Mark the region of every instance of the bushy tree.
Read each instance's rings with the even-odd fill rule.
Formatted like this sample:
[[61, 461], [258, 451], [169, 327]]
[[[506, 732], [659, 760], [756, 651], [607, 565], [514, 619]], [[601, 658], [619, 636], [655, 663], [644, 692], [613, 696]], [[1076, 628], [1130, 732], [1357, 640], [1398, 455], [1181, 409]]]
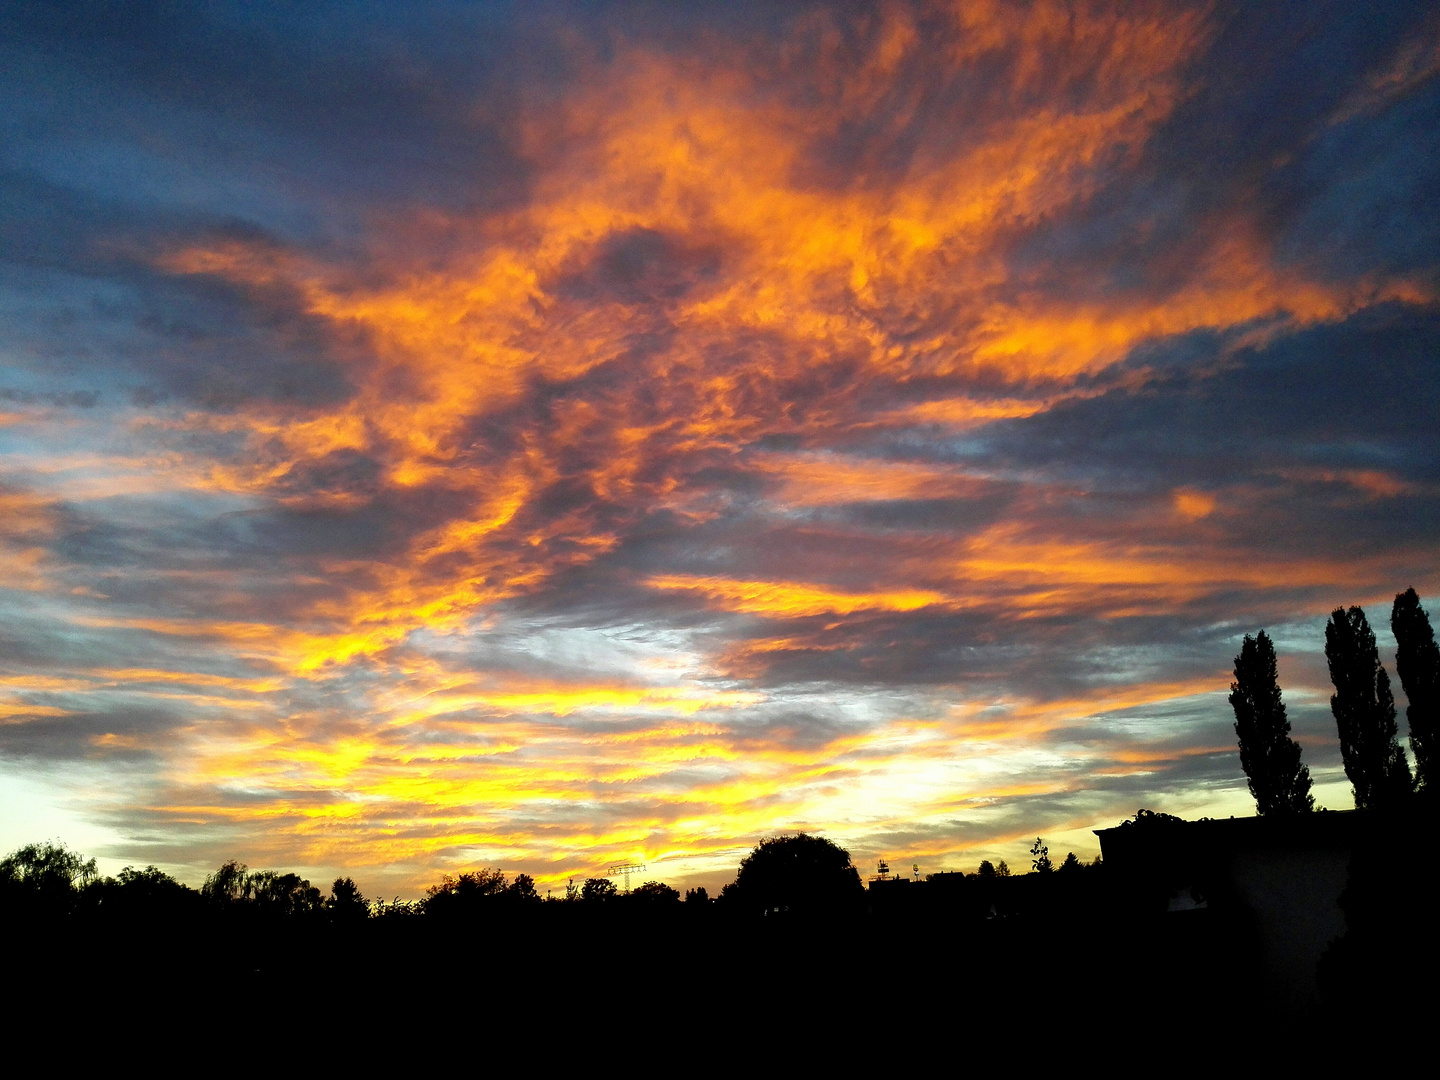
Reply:
[[85, 904], [105, 916], [126, 919], [163, 920], [188, 917], [195, 913], [195, 906], [203, 903], [201, 895], [152, 865], [140, 870], [128, 865], [116, 876], [93, 882], [85, 891]]
[[325, 906], [323, 894], [307, 880], [294, 873], [264, 870], [248, 871], [246, 864], [230, 859], [208, 877], [201, 888], [201, 894], [214, 905], [273, 916], [310, 915], [322, 911]]
[[996, 876], [996, 869], [993, 863], [988, 860], [982, 860], [978, 867], [977, 872], [978, 876], [985, 878], [992, 878]]
[[665, 905], [679, 902], [680, 896], [678, 891], [662, 882], [654, 881], [648, 881], [632, 890], [629, 895], [632, 902], [650, 904]]
[[247, 882], [251, 902], [257, 910], [270, 916], [283, 917], [315, 914], [323, 910], [324, 904], [322, 893], [307, 880], [292, 872], [258, 871], [249, 875]]
[[734, 898], [742, 909], [758, 913], [791, 912], [809, 914], [837, 913], [860, 899], [863, 891], [858, 872], [852, 863], [848, 851], [826, 838], [804, 833], [779, 836], [762, 841], [741, 862], [734, 886]]
[[425, 900], [404, 901], [397, 896], [387, 903], [382, 898], [375, 901], [371, 909], [372, 917], [393, 921], [403, 919], [408, 919], [425, 914]]
[[122, 887], [133, 890], [138, 894], [152, 895], [156, 894], [171, 893], [177, 890], [184, 890], [188, 888], [154, 865], [149, 865], [140, 871], [131, 866], [127, 866], [120, 871], [115, 880]]
[[1398, 744], [1394, 704], [1389, 679], [1380, 660], [1375, 638], [1362, 609], [1354, 605], [1348, 609], [1335, 609], [1326, 627], [1326, 655], [1335, 692], [1330, 702], [1337, 725], [1345, 771], [1351, 782], [1357, 809], [1393, 804], [1413, 790], [1413, 782], [1404, 749]]
[[68, 913], [74, 909], [82, 889], [97, 877], [96, 862], [68, 849], [63, 843], [43, 842], [25, 845], [0, 860], [0, 904], [56, 914]]
[[701, 904], [705, 904], [709, 902], [708, 892], [704, 886], [686, 890], [685, 899], [686, 902], [697, 902]]
[[1409, 702], [1406, 713], [1410, 734], [1410, 746], [1415, 758], [1416, 778], [1419, 787], [1428, 789], [1436, 775], [1437, 729], [1440, 725], [1440, 651], [1427, 615], [1414, 589], [1410, 588], [1395, 597], [1391, 618], [1391, 627], [1397, 643], [1397, 673]]
[[363, 920], [369, 916], [370, 903], [350, 877], [334, 879], [331, 895], [325, 902], [325, 906], [331, 918], [337, 922], [350, 922]]
[[1067, 855], [1060, 866], [1059, 871], [1067, 874], [1077, 872], [1083, 868], [1081, 863], [1075, 853], [1071, 850]]
[[455, 876], [445, 875], [440, 884], [431, 886], [422, 902], [426, 913], [441, 916], [451, 916], [472, 912], [482, 903], [497, 900], [505, 894], [507, 882], [504, 873], [497, 869], [483, 868], [475, 871], [467, 871]]
[[1262, 629], [1255, 638], [1245, 635], [1240, 653], [1234, 658], [1234, 676], [1229, 701], [1233, 708], [1241, 761], [1259, 816], [1306, 812], [1313, 809], [1309, 769], [1301, 763], [1301, 748], [1290, 736], [1291, 728], [1278, 684], [1277, 664], [1272, 641]]
[[595, 903], [608, 901], [616, 898], [620, 894], [614, 882], [606, 878], [591, 878], [586, 880], [580, 892], [580, 897], [582, 901]]
[[541, 898], [531, 876], [520, 872], [506, 888], [505, 895], [507, 900], [515, 904], [526, 905], [540, 902]]
[[235, 860], [228, 860], [213, 874], [208, 876], [201, 888], [201, 894], [214, 904], [225, 905], [236, 903], [248, 898], [249, 890], [247, 866]]

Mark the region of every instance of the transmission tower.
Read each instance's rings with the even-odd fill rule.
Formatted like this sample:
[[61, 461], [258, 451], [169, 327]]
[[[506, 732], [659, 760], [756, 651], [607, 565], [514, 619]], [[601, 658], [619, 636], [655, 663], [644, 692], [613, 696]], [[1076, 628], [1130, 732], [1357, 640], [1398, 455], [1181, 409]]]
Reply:
[[630, 890], [630, 874], [644, 871], [646, 868], [645, 864], [625, 864], [610, 867], [606, 875], [613, 878], [618, 875], [623, 875], [625, 883], [625, 887], [624, 891], [628, 893]]

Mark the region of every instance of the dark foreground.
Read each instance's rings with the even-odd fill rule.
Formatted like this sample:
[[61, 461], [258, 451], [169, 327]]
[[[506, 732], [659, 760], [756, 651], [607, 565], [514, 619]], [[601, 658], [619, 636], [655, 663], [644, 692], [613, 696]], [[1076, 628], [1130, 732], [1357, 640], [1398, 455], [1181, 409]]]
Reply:
[[1062, 1036], [1076, 1047], [1163, 1045], [1195, 1061], [1237, 1041], [1276, 1050], [1362, 1017], [1365, 1025], [1397, 1021], [1393, 992], [1378, 1010], [1373, 980], [1339, 989], [1309, 1009], [1287, 1010], [1267, 994], [1253, 942], [1236, 922], [1208, 909], [1120, 919], [1086, 911], [955, 921], [930, 913], [731, 919], [712, 911], [687, 913], [683, 904], [670, 912], [622, 915], [549, 906], [490, 924], [409, 917], [371, 918], [347, 926], [231, 919], [29, 926], [9, 951], [10, 972], [27, 993], [11, 1020], [59, 1022], [70, 1031], [105, 1030], [151, 1041], [278, 1040], [394, 1053], [401, 1044], [422, 1055], [439, 1040], [480, 1038], [486, 1047], [523, 1049], [544, 1059], [641, 1043], [723, 1056], [760, 1038], [773, 1054], [810, 1057], [881, 1050], [973, 1052]]
[[[85, 865], [59, 848], [29, 849], [28, 877], [12, 876], [0, 908], [11, 1029], [37, 1040], [46, 1031], [112, 1046], [231, 1048], [271, 1044], [417, 1064], [428, 1054], [513, 1054], [566, 1069], [590, 1063], [696, 1062], [730, 1071], [761, 1059], [859, 1064], [972, 1058], [977, 1054], [1097, 1054], [1148, 1071], [1190, 1071], [1201, 1063], [1234, 1064], [1233, 1047], [1281, 1064], [1384, 1061], [1435, 1029], [1437, 962], [1434, 873], [1424, 853], [1436, 831], [1433, 804], [1427, 799], [1395, 811], [1192, 822], [1146, 814], [1101, 835], [1105, 862], [1015, 876], [942, 874], [923, 882], [883, 881], [828, 891], [810, 888], [819, 877], [746, 879], [760, 862], [753, 856], [718, 903], [651, 884], [623, 896], [592, 881], [570, 901], [541, 900], [524, 875], [509, 883], [497, 871], [462, 875], [413, 905], [369, 906], [345, 878], [327, 900], [299, 878], [226, 865], [198, 892], [150, 870], [77, 886], [43, 868]], [[783, 854], [825, 846], [802, 837], [768, 841], [757, 848]]]

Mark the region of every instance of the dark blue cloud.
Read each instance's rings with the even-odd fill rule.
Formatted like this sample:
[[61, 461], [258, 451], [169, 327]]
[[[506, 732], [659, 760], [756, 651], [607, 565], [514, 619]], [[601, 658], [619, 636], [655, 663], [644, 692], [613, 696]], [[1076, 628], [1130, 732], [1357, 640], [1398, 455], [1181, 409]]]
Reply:
[[1268, 345], [1236, 349], [1219, 372], [1180, 370], [1137, 389], [1118, 389], [1092, 399], [1069, 402], [1036, 417], [1001, 424], [989, 444], [1004, 460], [1118, 477], [1140, 484], [1221, 483], [1240, 481], [1285, 466], [1392, 469], [1405, 479], [1432, 481], [1440, 445], [1432, 419], [1440, 405], [1440, 311], [1398, 304], [1367, 309], [1342, 322], [1281, 333]]
[[1437, 252], [1440, 248], [1440, 79], [1432, 79], [1394, 101], [1383, 101], [1374, 116], [1366, 112], [1326, 126], [1298, 156], [1293, 167], [1295, 202], [1276, 247], [1281, 260], [1337, 278], [1381, 272], [1409, 273], [1433, 284], [1437, 281]]
[[212, 187], [230, 174], [264, 173], [296, 194], [322, 200], [337, 194], [368, 201], [475, 206], [500, 204], [523, 193], [526, 173], [509, 142], [515, 66], [506, 62], [526, 45], [506, 5], [446, 5], [407, 14], [389, 6], [153, 3], [118, 3], [7, 5], [4, 24], [12, 103], [27, 123], [18, 134], [27, 143], [43, 123], [46, 141], [72, 144], [98, 186], [105, 186], [106, 154], [123, 154], [120, 171], [161, 186], [166, 201], [185, 202], [187, 174]]
[[1146, 292], [1160, 296], [1184, 281], [1217, 237], [1239, 221], [1274, 245], [1281, 261], [1336, 280], [1376, 272], [1410, 272], [1434, 282], [1440, 215], [1437, 139], [1440, 79], [1421, 79], [1347, 117], [1349, 103], [1374, 96], [1369, 88], [1408, 46], [1433, 36], [1430, 4], [1399, 3], [1376, 9], [1338, 3], [1288, 3], [1264, 5], [1222, 4], [1212, 20], [1216, 40], [1187, 66], [1185, 99], [1145, 144], [1138, 162], [1114, 168], [1086, 204], [1017, 234], [1011, 257], [1018, 272], [1036, 277], [1057, 296]]

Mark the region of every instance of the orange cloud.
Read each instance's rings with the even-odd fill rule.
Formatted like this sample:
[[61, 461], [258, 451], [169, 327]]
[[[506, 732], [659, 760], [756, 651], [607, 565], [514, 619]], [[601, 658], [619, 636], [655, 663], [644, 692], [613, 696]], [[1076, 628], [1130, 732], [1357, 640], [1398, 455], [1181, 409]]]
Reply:
[[657, 575], [646, 580], [645, 585], [655, 589], [693, 592], [716, 602], [724, 610], [788, 617], [802, 617], [830, 614], [845, 614], [862, 610], [909, 611], [946, 602], [946, 596], [932, 591], [908, 590], [858, 594], [838, 592], [800, 583], [744, 581], [686, 575]]
[[1214, 511], [1217, 501], [1213, 494], [1186, 489], [1177, 489], [1173, 495], [1176, 512], [1182, 517], [1188, 520], [1195, 520], [1209, 516]]

